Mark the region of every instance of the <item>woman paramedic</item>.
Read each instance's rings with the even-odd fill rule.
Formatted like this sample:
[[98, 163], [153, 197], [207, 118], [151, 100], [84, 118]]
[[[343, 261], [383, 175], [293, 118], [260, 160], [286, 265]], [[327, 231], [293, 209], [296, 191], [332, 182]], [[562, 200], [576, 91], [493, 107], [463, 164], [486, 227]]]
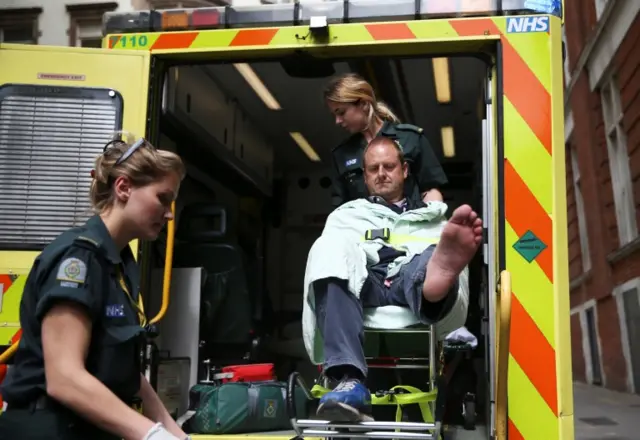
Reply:
[[[185, 173], [181, 159], [173, 153], [157, 150], [143, 138], [133, 142], [121, 138], [107, 144], [102, 155], [96, 159], [90, 196], [96, 214], [83, 225], [64, 232], [45, 248], [35, 261], [25, 285], [20, 310], [22, 338], [1, 391], [8, 408], [0, 417], [0, 439], [43, 440], [172, 440], [189, 438], [171, 418], [158, 396], [141, 373], [140, 350], [146, 319], [137, 302], [139, 282], [138, 268], [128, 243], [134, 239], [154, 240], [172, 217], [171, 207]], [[144, 415], [132, 408], [137, 399], [142, 401]]]
[[385, 104], [377, 100], [371, 85], [361, 77], [355, 74], [350, 73], [336, 77], [330, 82], [324, 93], [325, 101], [335, 117], [336, 123], [353, 135], [333, 150], [332, 155], [337, 176], [334, 180], [332, 199], [334, 208], [353, 199], [367, 196], [363, 175], [361, 159], [364, 149], [369, 142], [378, 135], [389, 137], [399, 143], [410, 166], [410, 173], [405, 183], [405, 194], [412, 202], [442, 200], [442, 195], [437, 188], [447, 183], [447, 179], [421, 128], [408, 124], [401, 124], [398, 119]]

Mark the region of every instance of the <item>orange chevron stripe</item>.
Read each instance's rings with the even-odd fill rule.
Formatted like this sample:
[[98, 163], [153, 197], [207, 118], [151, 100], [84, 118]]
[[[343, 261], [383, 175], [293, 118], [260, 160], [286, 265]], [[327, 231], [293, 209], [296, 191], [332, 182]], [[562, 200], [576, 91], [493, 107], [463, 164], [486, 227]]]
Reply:
[[376, 40], [392, 40], [415, 39], [415, 35], [406, 23], [383, 23], [381, 24], [372, 24], [364, 25], [372, 37]]
[[0, 294], [3, 294], [8, 291], [8, 290], [13, 283], [13, 282], [10, 276], [5, 274], [6, 275], [0, 275], [0, 284], [2, 284], [4, 289]]
[[113, 36], [109, 38], [108, 45], [109, 48], [113, 48], [120, 40], [121, 36]]
[[260, 29], [240, 30], [230, 43], [230, 46], [251, 46], [268, 45], [279, 30], [276, 27], [271, 29]]
[[504, 68], [504, 92], [526, 122], [550, 154], [552, 150], [551, 119], [551, 101], [550, 94], [531, 70], [527, 64], [511, 44], [508, 37], [504, 35], [491, 19], [485, 19], [451, 20], [450, 24], [457, 33], [462, 36], [482, 35], [488, 32], [494, 35], [500, 35], [503, 46]]
[[509, 440], [525, 440], [524, 437], [517, 428], [510, 418], [508, 420], [508, 436]]
[[195, 39], [199, 34], [199, 32], [190, 32], [176, 33], [168, 32], [160, 34], [160, 35], [151, 48], [151, 50], [174, 49], [178, 49], [189, 48]]
[[506, 219], [519, 237], [530, 230], [548, 246], [535, 260], [550, 280], [553, 282], [553, 250], [552, 221], [550, 217], [545, 211], [509, 161], [505, 158], [504, 165], [504, 182]]
[[511, 328], [510, 335], [510, 352], [513, 357], [554, 413], [557, 415], [557, 395], [555, 351], [520, 302], [515, 294], [512, 294]]

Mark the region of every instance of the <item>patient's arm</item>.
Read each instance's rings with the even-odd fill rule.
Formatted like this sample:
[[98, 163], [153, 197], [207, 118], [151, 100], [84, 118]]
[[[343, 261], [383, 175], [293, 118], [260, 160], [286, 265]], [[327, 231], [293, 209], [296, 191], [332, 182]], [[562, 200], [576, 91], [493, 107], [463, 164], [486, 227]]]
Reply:
[[432, 201], [443, 201], [443, 196], [441, 192], [437, 189], [432, 189], [422, 193], [423, 201], [424, 202], [426, 203]]

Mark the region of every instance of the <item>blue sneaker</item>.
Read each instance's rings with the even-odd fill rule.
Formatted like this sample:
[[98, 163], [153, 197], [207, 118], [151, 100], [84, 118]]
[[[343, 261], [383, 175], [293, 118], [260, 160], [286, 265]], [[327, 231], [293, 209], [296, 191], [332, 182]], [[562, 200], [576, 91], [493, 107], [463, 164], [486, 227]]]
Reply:
[[323, 396], [320, 400], [316, 415], [320, 419], [332, 422], [350, 422], [373, 421], [371, 415], [371, 395], [369, 390], [359, 381], [355, 379], [343, 379], [334, 389]]

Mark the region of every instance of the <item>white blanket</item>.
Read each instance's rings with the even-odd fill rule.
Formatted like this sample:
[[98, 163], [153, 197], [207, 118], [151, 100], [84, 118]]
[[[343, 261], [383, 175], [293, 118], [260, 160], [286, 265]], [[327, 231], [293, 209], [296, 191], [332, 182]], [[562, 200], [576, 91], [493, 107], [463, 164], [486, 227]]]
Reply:
[[[321, 364], [323, 360], [323, 344], [321, 336], [317, 330], [317, 325], [313, 309], [315, 304], [313, 286], [314, 281], [329, 278], [348, 280], [349, 291], [358, 297], [367, 277], [367, 267], [379, 262], [378, 251], [382, 246], [389, 245], [381, 239], [365, 241], [363, 236], [367, 230], [389, 228], [393, 237], [402, 244], [394, 243], [394, 247], [403, 249], [407, 255], [398, 258], [389, 265], [387, 277], [393, 277], [401, 267], [432, 244], [437, 243], [446, 221], [445, 214], [448, 206], [441, 202], [430, 202], [426, 207], [398, 214], [384, 206], [372, 203], [365, 199], [359, 199], [344, 204], [331, 213], [328, 218], [321, 236], [317, 239], [310, 250], [307, 262], [304, 285], [303, 323], [303, 338], [307, 352], [313, 364]], [[458, 298], [451, 311], [443, 320], [444, 327], [440, 329], [438, 324], [438, 332], [443, 338], [450, 332], [464, 325], [468, 304], [468, 280], [466, 271], [461, 275]], [[408, 314], [389, 313], [388, 328], [407, 327], [411, 322], [401, 323], [398, 317], [403, 315], [407, 321]], [[386, 307], [378, 308], [383, 317]], [[367, 314], [377, 314], [377, 311], [367, 310]], [[372, 315], [365, 322], [372, 322]], [[374, 320], [383, 326], [380, 319]]]

